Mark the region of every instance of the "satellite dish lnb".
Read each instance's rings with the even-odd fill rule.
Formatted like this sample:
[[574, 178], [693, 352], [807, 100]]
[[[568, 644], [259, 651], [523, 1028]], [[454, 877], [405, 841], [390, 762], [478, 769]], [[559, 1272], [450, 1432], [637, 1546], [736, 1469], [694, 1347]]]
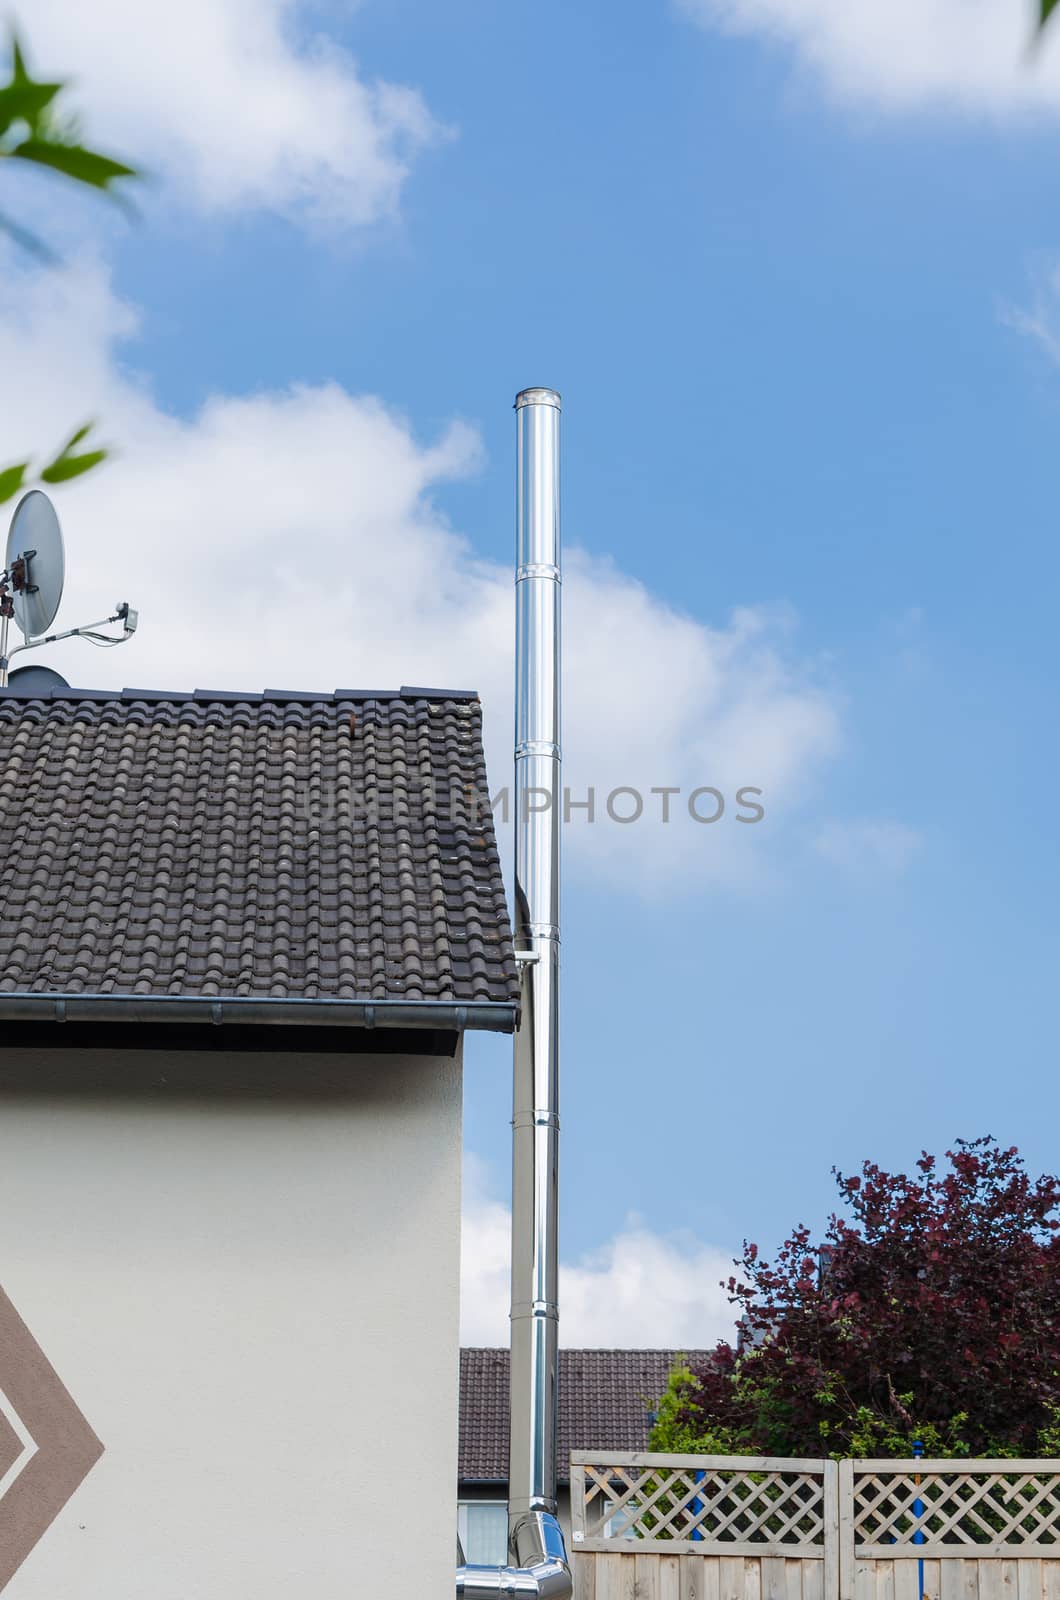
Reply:
[[65, 568], [63, 538], [57, 514], [48, 496], [39, 490], [31, 490], [21, 499], [13, 515], [7, 542], [5, 564], [9, 577], [15, 621], [27, 640], [43, 635], [54, 620], [62, 597]]

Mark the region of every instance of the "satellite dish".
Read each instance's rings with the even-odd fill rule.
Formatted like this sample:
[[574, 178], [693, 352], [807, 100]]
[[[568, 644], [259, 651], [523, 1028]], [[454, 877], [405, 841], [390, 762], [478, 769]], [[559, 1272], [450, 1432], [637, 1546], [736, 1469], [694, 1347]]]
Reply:
[[31, 664], [11, 671], [8, 680], [8, 687], [29, 698], [43, 697], [53, 689], [69, 689], [69, 683], [58, 673], [51, 669], [39, 664]]
[[55, 618], [63, 591], [65, 565], [63, 540], [58, 517], [48, 496], [39, 490], [31, 490], [21, 499], [13, 515], [7, 542], [5, 564], [10, 575], [15, 620], [27, 640], [44, 634]]

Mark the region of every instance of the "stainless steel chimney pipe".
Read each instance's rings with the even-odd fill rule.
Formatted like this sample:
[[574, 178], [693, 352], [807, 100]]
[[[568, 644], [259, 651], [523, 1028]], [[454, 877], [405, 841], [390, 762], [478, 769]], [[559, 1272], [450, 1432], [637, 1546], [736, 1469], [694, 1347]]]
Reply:
[[561, 722], [560, 395], [548, 388], [531, 388], [517, 395], [517, 514], [515, 758], [515, 943], [521, 969], [521, 1020], [514, 1041], [509, 1540], [516, 1567], [460, 1567], [456, 1594], [464, 1600], [503, 1596], [569, 1600], [574, 1585], [556, 1510], [558, 1319], [558, 1212]]
[[515, 948], [533, 957], [522, 966], [521, 1022], [514, 1044], [511, 1358], [510, 1516], [513, 1526], [529, 1511], [556, 1512], [555, 1450], [557, 1421], [558, 1289], [559, 890], [561, 775], [561, 607], [559, 450], [560, 396], [550, 389], [528, 389], [517, 396], [517, 520], [515, 768]]

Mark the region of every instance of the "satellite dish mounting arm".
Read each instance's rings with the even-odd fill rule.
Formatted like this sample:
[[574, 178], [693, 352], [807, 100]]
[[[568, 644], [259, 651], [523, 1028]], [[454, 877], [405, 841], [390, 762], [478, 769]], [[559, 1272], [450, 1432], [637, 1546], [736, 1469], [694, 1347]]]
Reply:
[[9, 665], [8, 644], [10, 623], [14, 615], [13, 600], [6, 583], [7, 574], [0, 575], [0, 686], [7, 686]]
[[[30, 639], [12, 649], [9, 656], [45, 645], [76, 637], [103, 647], [113, 647], [126, 642], [136, 630], [138, 623], [138, 612], [129, 606], [129, 602], [121, 602], [109, 617], [57, 633]], [[115, 636], [106, 635], [97, 631], [120, 621], [123, 625], [122, 634]]]

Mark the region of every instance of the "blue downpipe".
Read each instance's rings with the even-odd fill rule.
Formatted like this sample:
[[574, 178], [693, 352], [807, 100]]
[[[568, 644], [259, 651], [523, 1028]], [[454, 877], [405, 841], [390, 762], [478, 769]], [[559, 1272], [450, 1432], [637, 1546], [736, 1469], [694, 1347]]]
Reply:
[[[917, 1524], [913, 1537], [914, 1544], [921, 1545], [925, 1542], [926, 1537], [920, 1523], [924, 1513], [924, 1503], [918, 1496], [913, 1505], [914, 1515], [918, 1519]], [[918, 1558], [918, 1592], [919, 1600], [924, 1600], [924, 1558]], [[921, 1459], [924, 1454], [923, 1441], [917, 1440], [913, 1444], [913, 1454], [915, 1459]]]

